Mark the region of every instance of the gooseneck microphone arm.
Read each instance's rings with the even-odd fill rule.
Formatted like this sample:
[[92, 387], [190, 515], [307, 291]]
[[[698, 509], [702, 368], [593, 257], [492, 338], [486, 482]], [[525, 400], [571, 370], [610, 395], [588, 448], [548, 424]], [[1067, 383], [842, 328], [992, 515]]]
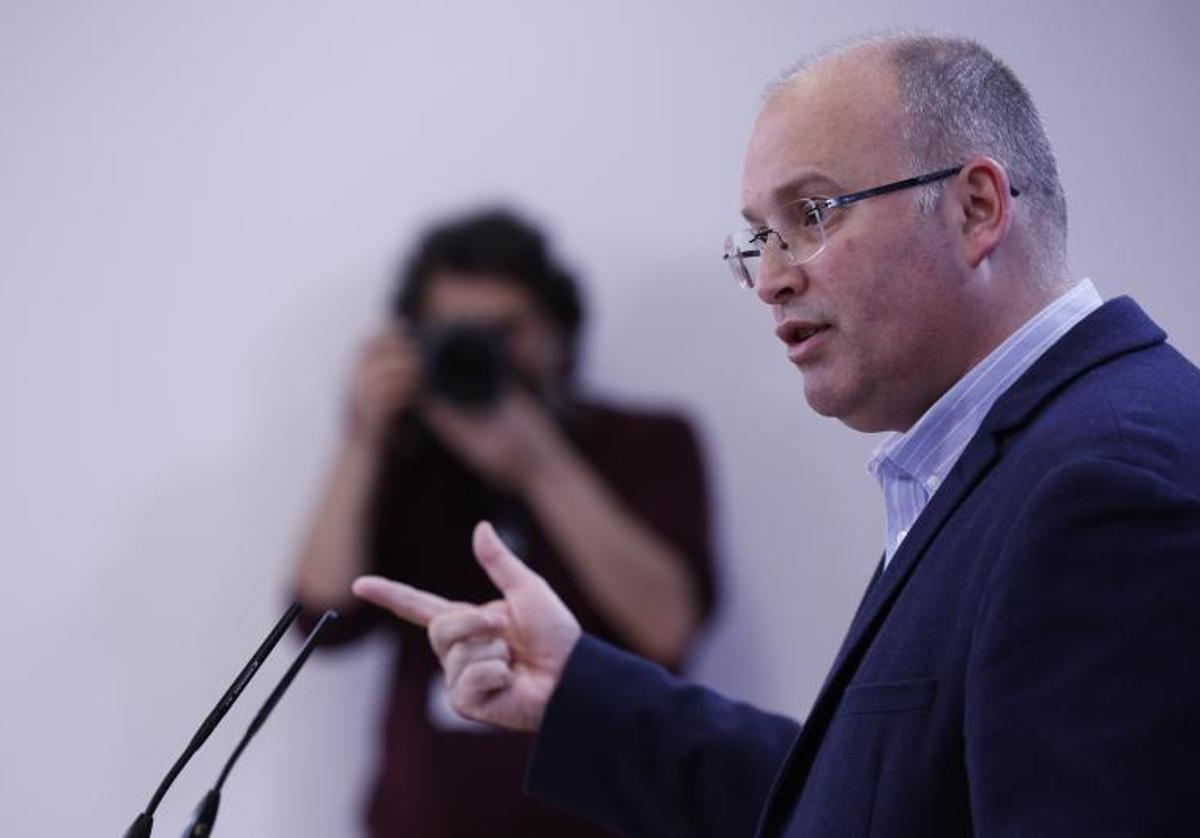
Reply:
[[165, 794], [184, 767], [208, 738], [261, 666], [300, 611], [300, 604], [292, 603], [284, 615], [275, 625], [200, 726], [158, 787], [145, 810], [138, 816], [125, 834], [125, 838], [143, 838], [150, 835], [154, 813]]
[[233, 767], [253, 737], [263, 725], [306, 661], [316, 645], [320, 634], [327, 624], [337, 619], [336, 611], [327, 610], [305, 640], [301, 649], [287, 670], [250, 723], [245, 733], [223, 768], [216, 784], [205, 796], [195, 810], [189, 825], [183, 834], [184, 838], [207, 838], [211, 833], [219, 807], [221, 790]]

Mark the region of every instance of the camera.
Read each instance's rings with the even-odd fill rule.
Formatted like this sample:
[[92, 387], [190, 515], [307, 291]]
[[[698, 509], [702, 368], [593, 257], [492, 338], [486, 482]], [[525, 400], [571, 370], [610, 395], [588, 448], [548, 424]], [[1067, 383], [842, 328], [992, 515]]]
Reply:
[[505, 347], [504, 335], [499, 329], [467, 324], [454, 324], [448, 326], [424, 329], [418, 336], [427, 387], [435, 394], [462, 407], [481, 408], [495, 404], [512, 369]]

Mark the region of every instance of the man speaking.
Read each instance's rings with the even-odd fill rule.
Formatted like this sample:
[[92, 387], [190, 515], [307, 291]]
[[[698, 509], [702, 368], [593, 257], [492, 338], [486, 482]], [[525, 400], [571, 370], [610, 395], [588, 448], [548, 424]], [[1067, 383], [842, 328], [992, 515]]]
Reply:
[[[540, 733], [527, 778], [530, 791], [629, 834], [739, 836], [1169, 835], [1189, 832], [1200, 738], [1200, 375], [1130, 299], [1103, 302], [1089, 280], [1071, 279], [1066, 268], [1066, 206], [1051, 149], [1028, 93], [1009, 69], [977, 43], [933, 36], [868, 40], [803, 65], [771, 87], [748, 140], [741, 195], [748, 229], [729, 236], [724, 257], [736, 278], [768, 305], [813, 409], [862, 432], [893, 431], [869, 464], [885, 495], [887, 540], [881, 562], [808, 718], [802, 724], [721, 698], [583, 634], [557, 596], [482, 524], [475, 530], [475, 553], [501, 595], [483, 607], [450, 602], [392, 581], [363, 577], [355, 593], [427, 628], [456, 710], [470, 718]], [[1137, 211], [1123, 204], [1115, 183], [1111, 211]]]

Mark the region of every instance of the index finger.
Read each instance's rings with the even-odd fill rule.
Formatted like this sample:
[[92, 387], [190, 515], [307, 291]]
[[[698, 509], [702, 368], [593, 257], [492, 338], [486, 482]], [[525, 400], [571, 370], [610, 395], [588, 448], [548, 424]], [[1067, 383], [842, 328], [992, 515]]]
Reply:
[[431, 593], [378, 576], [360, 576], [352, 584], [351, 588], [353, 595], [390, 611], [398, 617], [425, 628], [434, 617], [458, 607], [457, 604]]

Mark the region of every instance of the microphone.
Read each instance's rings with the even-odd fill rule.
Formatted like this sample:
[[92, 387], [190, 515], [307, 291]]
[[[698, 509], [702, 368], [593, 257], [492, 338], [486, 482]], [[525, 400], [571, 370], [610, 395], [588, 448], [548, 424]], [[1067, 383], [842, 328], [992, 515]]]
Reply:
[[125, 838], [149, 838], [153, 825], [153, 814], [167, 791], [183, 768], [203, 744], [225, 715], [269, 655], [300, 610], [299, 604], [293, 603], [277, 623], [210, 712], [158, 787], [145, 810], [141, 812], [125, 833]]
[[318, 637], [327, 624], [337, 619], [336, 611], [327, 610], [305, 640], [298, 654], [253, 719], [243, 737], [224, 766], [214, 787], [208, 791], [194, 812], [191, 821], [183, 834], [183, 838], [207, 838], [211, 833], [217, 814], [221, 797], [221, 790], [233, 766], [247, 746], [251, 738], [256, 734], [288, 688], [315, 647]]

